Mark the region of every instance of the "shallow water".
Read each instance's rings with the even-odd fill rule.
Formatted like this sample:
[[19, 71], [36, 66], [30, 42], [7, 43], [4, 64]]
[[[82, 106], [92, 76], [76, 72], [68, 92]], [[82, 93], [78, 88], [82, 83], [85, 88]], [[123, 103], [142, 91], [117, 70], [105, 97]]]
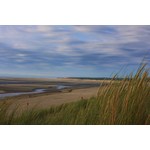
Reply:
[[[7, 97], [18, 96], [20, 95], [33, 94], [43, 93], [49, 90], [47, 89], [36, 89], [30, 92], [22, 92], [8, 93], [1, 93], [0, 95], [0, 99], [3, 99]], [[96, 86], [96, 84], [68, 84], [67, 82], [66, 86], [63, 82], [62, 84], [55, 84], [54, 89], [56, 89], [56, 91], [59, 90], [57, 91], [68, 88], [74, 88], [72, 89], [77, 88], [81, 87], [79, 88], [83, 87], [81, 88], [90, 87], [94, 85]], [[9, 80], [7, 83], [5, 80], [5, 84], [10, 84]], [[14, 81], [14, 82], [11, 82], [11, 84], [15, 82], [18, 83], [22, 83], [23, 82], [18, 82]], [[4, 84], [4, 82], [0, 82], [0, 84]]]
[[[46, 92], [47, 89], [35, 89], [34, 91], [28, 92], [22, 92], [8, 93], [4, 93], [0, 94], [0, 99], [2, 99], [6, 97], [16, 96], [28, 94], [33, 94], [42, 93]], [[56, 88], [57, 89], [59, 90], [70, 87], [70, 86], [61, 85], [57, 85]]]
[[31, 94], [42, 93], [46, 91], [46, 89], [35, 89], [34, 91], [30, 92], [24, 92], [10, 93], [4, 93], [0, 94], [0, 99], [2, 99], [6, 97], [16, 96], [26, 94]]
[[55, 87], [59, 90], [66, 88], [72, 87], [70, 86], [62, 85], [58, 85]]

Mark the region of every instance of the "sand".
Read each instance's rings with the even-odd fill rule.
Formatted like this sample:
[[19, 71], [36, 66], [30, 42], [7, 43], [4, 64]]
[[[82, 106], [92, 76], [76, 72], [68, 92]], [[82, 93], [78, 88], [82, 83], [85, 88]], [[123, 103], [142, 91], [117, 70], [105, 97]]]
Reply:
[[[96, 96], [99, 86], [95, 86], [97, 83], [98, 85], [103, 81], [91, 80], [71, 79], [65, 79], [60, 78], [54, 79], [15, 79], [9, 78], [11, 79], [0, 79], [0, 81], [28, 81], [28, 84], [17, 84], [15, 83], [6, 85], [1, 83], [0, 87], [0, 91], [1, 93], [5, 92], [2, 90], [11, 91], [30, 91], [34, 89], [35, 88], [48, 88], [52, 86], [54, 86], [54, 84], [61, 83], [81, 84], [81, 85], [86, 83], [87, 84], [93, 84], [94, 86], [88, 87], [77, 87], [70, 92], [68, 90], [64, 90], [64, 92], [60, 92], [56, 91], [57, 92], [46, 93], [30, 95], [23, 95], [19, 97], [11, 97], [6, 100], [1, 100], [1, 102], [4, 101], [10, 102], [12, 103], [11, 107], [12, 111], [16, 106], [19, 106], [20, 109], [23, 110], [35, 107], [40, 108], [48, 108], [51, 106], [55, 106], [60, 105], [66, 103], [74, 102], [83, 99], [87, 99], [91, 97]], [[33, 81], [36, 83], [29, 83]]]
[[49, 108], [51, 106], [55, 106], [60, 105], [66, 103], [74, 102], [83, 99], [87, 99], [91, 97], [96, 96], [98, 89], [98, 87], [91, 87], [93, 88], [77, 89], [73, 90], [72, 92], [68, 92], [54, 93], [47, 95], [40, 95], [36, 97], [28, 97], [22, 98], [24, 97], [19, 98], [15, 98], [15, 96], [13, 100], [12, 97], [9, 101], [9, 98], [7, 101], [12, 103], [12, 105], [11, 109], [14, 109], [17, 105], [22, 110], [30, 109], [34, 107], [41, 109], [45, 108]]

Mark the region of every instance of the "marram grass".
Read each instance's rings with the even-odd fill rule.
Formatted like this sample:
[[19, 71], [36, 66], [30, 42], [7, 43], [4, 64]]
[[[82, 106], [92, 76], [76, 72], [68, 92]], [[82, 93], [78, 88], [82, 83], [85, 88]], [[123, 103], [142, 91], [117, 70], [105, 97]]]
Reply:
[[95, 125], [141, 125], [150, 124], [150, 79], [148, 75], [148, 71], [145, 68], [145, 64], [139, 68], [135, 76], [132, 75], [128, 76], [122, 80], [118, 81], [112, 80], [108, 85], [98, 89], [97, 97], [93, 97], [87, 100], [81, 100], [76, 102], [65, 104], [47, 109], [39, 110], [34, 109], [25, 111], [20, 114], [15, 110], [9, 114], [9, 104], [5, 103], [0, 105], [0, 124], [21, 124], [26, 125], [24, 124], [30, 125], [30, 124], [34, 125], [38, 124], [63, 125]]

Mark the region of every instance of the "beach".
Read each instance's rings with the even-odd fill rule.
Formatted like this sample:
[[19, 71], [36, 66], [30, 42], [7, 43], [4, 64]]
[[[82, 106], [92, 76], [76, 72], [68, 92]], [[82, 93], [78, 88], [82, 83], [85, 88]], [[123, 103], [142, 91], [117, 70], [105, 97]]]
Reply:
[[[4, 92], [0, 94], [9, 94], [13, 92], [16, 94], [17, 92], [20, 93], [27, 93], [14, 96], [11, 96], [1, 99], [0, 102], [6, 102], [6, 101], [11, 103], [11, 109], [13, 109], [16, 107], [20, 108], [22, 110], [32, 108], [34, 107], [39, 108], [49, 108], [50, 106], [54, 106], [63, 104], [77, 101], [83, 99], [87, 99], [91, 97], [96, 96], [98, 89], [99, 89], [100, 81], [93, 80], [73, 79], [8, 79], [2, 80], [1, 78], [0, 83], [0, 90]], [[37, 93], [31, 93], [36, 89], [45, 89], [45, 91]]]

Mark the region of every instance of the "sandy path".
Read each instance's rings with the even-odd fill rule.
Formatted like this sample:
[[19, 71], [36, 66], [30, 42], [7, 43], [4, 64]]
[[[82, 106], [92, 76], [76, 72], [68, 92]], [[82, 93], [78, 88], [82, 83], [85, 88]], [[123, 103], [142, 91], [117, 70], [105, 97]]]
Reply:
[[[48, 95], [44, 95], [36, 97], [27, 98], [23, 98], [14, 100], [9, 100], [13, 102], [13, 107], [11, 108], [14, 108], [14, 106], [19, 105], [19, 107], [23, 110], [27, 108], [31, 108], [35, 106], [39, 108], [47, 108], [54, 105], [60, 105], [60, 104], [72, 102], [80, 100], [83, 98], [85, 98], [83, 99], [89, 98], [93, 96], [96, 96], [98, 89], [98, 87], [91, 87], [93, 88], [77, 89], [76, 89], [71, 92], [61, 93], [55, 93]], [[27, 103], [29, 104], [27, 107]]]

